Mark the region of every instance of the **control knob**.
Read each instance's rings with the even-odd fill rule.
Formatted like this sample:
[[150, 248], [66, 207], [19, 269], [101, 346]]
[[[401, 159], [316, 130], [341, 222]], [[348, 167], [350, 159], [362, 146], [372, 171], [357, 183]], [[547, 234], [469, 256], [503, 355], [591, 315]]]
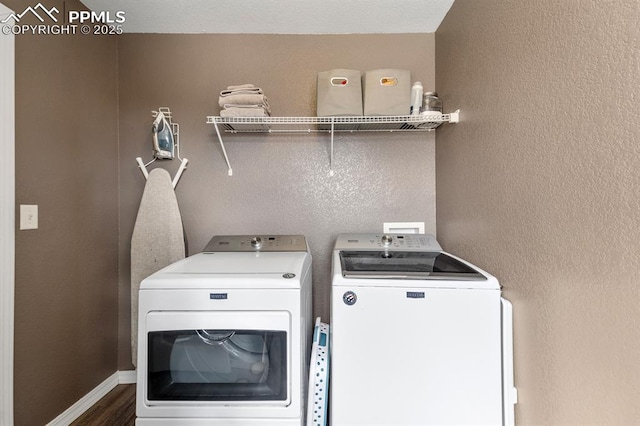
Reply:
[[250, 242], [251, 246], [257, 249], [259, 249], [262, 245], [262, 241], [261, 237], [253, 237]]
[[389, 235], [386, 234], [382, 236], [381, 240], [384, 246], [390, 246], [393, 240], [393, 237]]

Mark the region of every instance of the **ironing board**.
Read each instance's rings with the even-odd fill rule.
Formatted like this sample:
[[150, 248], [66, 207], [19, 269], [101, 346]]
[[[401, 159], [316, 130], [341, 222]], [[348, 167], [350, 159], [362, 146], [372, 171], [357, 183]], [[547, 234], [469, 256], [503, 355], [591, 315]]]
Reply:
[[171, 178], [167, 171], [157, 167], [149, 173], [140, 204], [131, 241], [131, 344], [133, 365], [137, 365], [138, 309], [138, 294], [141, 281], [155, 272], [185, 257], [185, 245], [183, 227], [179, 209]]

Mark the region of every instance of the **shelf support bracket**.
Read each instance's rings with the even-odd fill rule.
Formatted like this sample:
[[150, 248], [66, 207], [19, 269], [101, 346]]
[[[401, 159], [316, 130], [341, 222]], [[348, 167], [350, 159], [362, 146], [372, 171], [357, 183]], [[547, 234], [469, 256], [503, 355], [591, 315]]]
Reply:
[[215, 119], [213, 122], [215, 129], [219, 142], [221, 148], [228, 168], [228, 176], [232, 176], [233, 172], [229, 161], [220, 131], [217, 123]]
[[334, 176], [333, 166], [334, 152], [334, 125], [335, 123], [333, 117], [331, 120], [330, 145], [330, 169], [329, 174], [330, 176]]

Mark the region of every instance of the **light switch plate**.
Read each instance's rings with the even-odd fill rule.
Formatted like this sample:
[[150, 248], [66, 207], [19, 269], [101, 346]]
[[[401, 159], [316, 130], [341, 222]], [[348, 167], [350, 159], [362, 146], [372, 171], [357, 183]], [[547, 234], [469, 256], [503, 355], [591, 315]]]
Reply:
[[38, 229], [38, 205], [20, 205], [20, 230], [25, 230]]

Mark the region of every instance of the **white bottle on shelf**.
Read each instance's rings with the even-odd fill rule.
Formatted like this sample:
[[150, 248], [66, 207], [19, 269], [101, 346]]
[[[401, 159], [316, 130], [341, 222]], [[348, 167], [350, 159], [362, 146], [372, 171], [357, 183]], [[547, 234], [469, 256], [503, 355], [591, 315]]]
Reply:
[[423, 87], [421, 81], [416, 81], [413, 85], [411, 91], [411, 98], [410, 115], [419, 115], [422, 104], [423, 98]]

